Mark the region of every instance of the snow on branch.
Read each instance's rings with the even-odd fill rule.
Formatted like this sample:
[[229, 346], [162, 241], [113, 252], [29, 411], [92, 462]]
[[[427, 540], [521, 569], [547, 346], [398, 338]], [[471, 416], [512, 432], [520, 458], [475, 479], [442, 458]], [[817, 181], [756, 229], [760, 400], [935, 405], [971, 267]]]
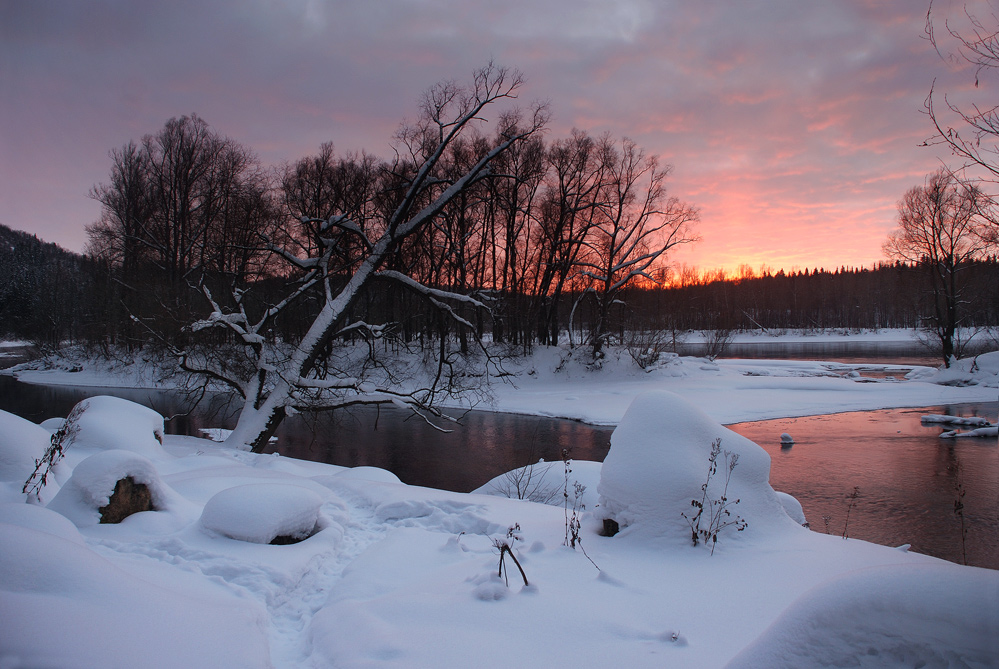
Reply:
[[458, 293], [431, 288], [419, 282], [407, 275], [394, 270], [382, 270], [376, 274], [377, 277], [391, 279], [399, 282], [418, 293], [431, 297], [442, 299], [451, 300], [464, 303], [474, 307], [488, 311], [488, 307], [480, 301], [470, 296]]

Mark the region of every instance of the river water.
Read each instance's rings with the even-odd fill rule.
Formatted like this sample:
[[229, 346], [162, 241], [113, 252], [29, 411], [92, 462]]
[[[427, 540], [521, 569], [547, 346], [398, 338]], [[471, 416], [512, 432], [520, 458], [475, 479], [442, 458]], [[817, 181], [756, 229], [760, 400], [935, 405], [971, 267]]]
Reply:
[[[983, 415], [996, 422], [999, 403], [988, 403], [837, 414], [736, 424], [728, 427], [761, 445], [772, 457], [771, 482], [774, 488], [792, 494], [801, 502], [812, 529], [892, 545], [911, 544], [913, 550], [955, 561], [999, 569], [999, 450], [995, 439], [940, 440], [941, 427], [920, 424], [921, 414]], [[560, 419], [476, 411], [465, 414], [452, 433], [444, 434], [395, 408], [362, 408], [343, 415], [312, 417], [295, 416], [282, 424], [273, 450], [287, 456], [347, 466], [369, 465], [390, 469], [406, 483], [465, 492], [506, 471], [544, 459], [558, 460], [563, 448], [570, 448], [574, 459], [602, 461], [609, 449], [612, 429]], [[199, 435], [200, 428], [233, 426], [234, 410], [220, 396], [185, 415], [185, 397], [169, 391], [29, 385], [0, 375], [0, 408], [37, 422], [53, 416], [65, 416], [80, 399], [99, 394], [113, 394], [151, 407], [167, 417], [168, 433]], [[961, 545], [961, 517], [953, 512], [959, 484], [963, 489], [965, 540]], [[778, 438], [785, 431], [795, 438], [793, 447], [782, 447]]]

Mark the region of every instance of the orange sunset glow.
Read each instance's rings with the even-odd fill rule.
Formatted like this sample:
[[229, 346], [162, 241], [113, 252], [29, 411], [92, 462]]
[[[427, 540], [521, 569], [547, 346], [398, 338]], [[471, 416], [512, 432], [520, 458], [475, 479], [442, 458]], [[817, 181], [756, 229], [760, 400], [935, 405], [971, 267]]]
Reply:
[[[952, 96], [971, 89], [973, 77], [955, 61], [943, 59], [924, 36], [927, 6], [905, 0], [888, 2], [652, 3], [641, 0], [607, 3], [386, 2], [375, 5], [297, 0], [250, 7], [228, 2], [176, 6], [112, 2], [86, 7], [76, 2], [5, 3], [2, 18], [2, 150], [0, 154], [0, 222], [78, 251], [85, 247], [84, 227], [100, 214], [87, 192], [107, 176], [109, 150], [158, 129], [167, 118], [193, 113], [256, 152], [264, 164], [275, 168], [315, 151], [321, 142], [332, 141], [339, 151], [364, 151], [389, 158], [398, 123], [415, 115], [421, 91], [441, 79], [460, 79], [489, 60], [522, 71], [527, 79], [520, 101], [547, 100], [551, 108], [550, 136], [565, 136], [572, 128], [630, 138], [674, 167], [669, 191], [700, 210], [699, 241], [672, 253], [671, 261], [733, 272], [741, 265], [778, 269], [867, 266], [882, 260], [881, 243], [894, 224], [896, 200], [949, 158], [942, 149], [920, 146], [932, 133], [922, 107], [932, 85]], [[961, 21], [964, 5], [950, 0], [933, 4], [941, 19]]]

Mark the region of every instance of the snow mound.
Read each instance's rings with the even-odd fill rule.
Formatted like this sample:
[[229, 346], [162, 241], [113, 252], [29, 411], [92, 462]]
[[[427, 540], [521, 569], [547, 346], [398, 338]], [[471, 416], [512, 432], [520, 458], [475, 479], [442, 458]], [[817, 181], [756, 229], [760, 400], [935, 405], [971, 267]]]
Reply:
[[205, 581], [197, 591], [183, 578], [163, 571], [157, 573], [167, 577], [156, 583], [133, 575], [86, 547], [43, 530], [0, 522], [0, 620], [4, 620], [0, 643], [0, 665], [14, 667], [270, 667], [265, 615], [261, 607], [225, 592], [216, 585]]
[[147, 459], [130, 451], [108, 450], [89, 456], [75, 467], [71, 476], [48, 505], [48, 508], [63, 515], [79, 527], [86, 527], [98, 524], [100, 520], [99, 508], [107, 506], [119, 480], [129, 477], [149, 488], [154, 509], [166, 510], [172, 507], [177, 496], [162, 482], [154, 465]]
[[967, 426], [980, 427], [986, 427], [991, 425], [990, 421], [983, 417], [976, 416], [964, 417], [937, 414], [921, 415], [921, 423], [941, 424]]
[[201, 518], [201, 524], [209, 530], [230, 538], [253, 543], [268, 544], [278, 537], [306, 538], [322, 527], [320, 512], [323, 500], [316, 492], [294, 484], [270, 483], [240, 485], [220, 491], [206, 502]]
[[[762, 537], [799, 525], [790, 518], [769, 483], [770, 457], [761, 447], [717, 423], [697, 407], [671, 392], [655, 391], [638, 396], [632, 403], [611, 438], [611, 448], [603, 464], [598, 490], [602, 517], [612, 519], [629, 532], [662, 537], [677, 543], [691, 543], [691, 527], [681, 513], [691, 518], [696, 511], [691, 501], [700, 502], [704, 495], [702, 487], [708, 479], [709, 459], [713, 442], [720, 439], [721, 454], [717, 456], [717, 472], [711, 477], [705, 504], [726, 494], [732, 519], [740, 516], [749, 526], [744, 534]], [[726, 493], [724, 487], [729, 464], [736, 455], [737, 459]], [[724, 529], [722, 536], [736, 536], [735, 527]], [[701, 527], [707, 526], [707, 509]]]
[[788, 516], [797, 523], [804, 526], [808, 524], [800, 502], [794, 497], [787, 493], [776, 491], [777, 496]]
[[939, 384], [956, 386], [979, 385], [987, 387], [999, 387], [999, 351], [953, 361], [950, 368], [942, 368], [925, 378], [919, 380], [928, 380]]
[[729, 669], [784, 667], [875, 667], [898, 666], [923, 667], [991, 667], [999, 656], [999, 572], [983, 569], [970, 569], [942, 563], [931, 565], [896, 565], [864, 569], [830, 580], [799, 597], [763, 634], [728, 665]]
[[0, 481], [23, 484], [34, 471], [37, 459], [41, 459], [50, 443], [51, 435], [47, 430], [27, 420], [13, 414], [0, 410]]
[[369, 466], [359, 466], [348, 468], [333, 475], [339, 478], [361, 480], [384, 483], [401, 483], [401, 480], [393, 473], [382, 468]]
[[963, 432], [955, 430], [941, 433], [939, 438], [986, 438], [999, 436], [999, 426], [992, 426], [988, 427], [983, 427], [965, 431]]
[[84, 544], [83, 538], [76, 526], [63, 515], [36, 505], [20, 503], [0, 504], [0, 523], [5, 523], [38, 531], [45, 532], [80, 545]]
[[38, 424], [49, 432], [53, 434], [59, 431], [64, 425], [66, 419], [61, 417], [54, 417], [45, 420]]
[[[565, 468], [562, 461], [541, 462], [512, 470], [493, 478], [482, 486], [472, 491], [473, 493], [520, 499], [562, 507], [566, 501], [565, 495], [568, 494], [568, 503], [571, 508], [575, 500], [578, 504], [577, 508], [594, 509], [598, 503], [597, 489], [599, 482], [602, 463], [593, 461], [571, 460], [567, 486]], [[583, 487], [580, 494], [576, 495], [576, 483]]]
[[151, 409], [125, 399], [108, 396], [96, 396], [80, 401], [71, 412], [65, 427], [68, 433], [66, 448], [104, 450], [127, 450], [150, 458], [159, 459], [169, 457], [162, 448], [164, 429], [164, 418]]

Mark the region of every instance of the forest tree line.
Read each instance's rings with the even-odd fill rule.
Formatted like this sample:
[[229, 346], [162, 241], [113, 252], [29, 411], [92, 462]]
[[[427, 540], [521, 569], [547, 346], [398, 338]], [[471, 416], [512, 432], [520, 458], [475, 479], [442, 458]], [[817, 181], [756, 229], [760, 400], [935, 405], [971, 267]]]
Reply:
[[[690, 330], [741, 330], [918, 328], [930, 321], [937, 297], [926, 279], [926, 259], [919, 255], [870, 268], [756, 273], [744, 267], [738, 277], [670, 265], [669, 250], [696, 240], [697, 209], [666, 192], [670, 168], [632, 142], [575, 130], [566, 138], [548, 139], [536, 132], [495, 156], [489, 174], [463, 190], [391, 254], [385, 268], [431, 287], [471, 297], [489, 310], [457, 304], [458, 320], [445, 318], [432, 303], [395, 282], [376, 281], [365, 287], [345, 320], [386, 324], [400, 341], [427, 344], [454, 337], [466, 351], [472, 328], [526, 352], [535, 344], [553, 344], [566, 332], [598, 353], [605, 342], [628, 343], [629, 332], [676, 342], [678, 334]], [[102, 209], [101, 218], [88, 227], [88, 253], [83, 257], [6, 228], [0, 229], [0, 293], [1, 335], [53, 346], [71, 340], [108, 350], [184, 342], [192, 335], [190, 325], [216, 307], [261, 313], [282, 303], [267, 338], [296, 342], [317, 313], [317, 289], [303, 290], [294, 304], [283, 304], [288, 286], [302, 279], [308, 268], [295, 262], [329, 248], [334, 284], [348, 281], [364, 252], [365, 234], [385, 225], [424, 155], [434, 147], [434, 134], [418, 124], [398, 131], [395, 160], [388, 163], [366, 153], [338, 154], [328, 142], [317, 153], [276, 169], [264, 169], [252, 151], [193, 116], [170, 119], [159, 132], [111, 151], [110, 179], [91, 190]], [[999, 325], [999, 275], [994, 254], [980, 253], [960, 263], [961, 327]], [[494, 137], [473, 130], [447, 143], [431, 177], [444, 187], [465, 172], [521, 121], [511, 116]]]
[[[682, 340], [686, 331], [715, 329], [780, 332], [787, 329], [820, 330], [835, 328], [857, 329], [918, 328], [932, 300], [923, 271], [913, 264], [884, 262], [875, 267], [750, 272], [737, 276], [685, 266], [669, 272], [665, 285], [647, 284], [623, 290], [615, 315], [616, 334], [627, 345], [634, 332], [661, 334], [662, 341]], [[124, 321], [126, 313], [113, 296], [123, 292], [118, 278], [106, 264], [88, 255], [77, 254], [0, 224], [0, 337], [28, 341], [47, 349], [67, 342], [99, 347], [131, 341], [121, 335], [135, 325]], [[964, 271], [970, 297], [965, 324], [969, 327], [999, 327], [999, 261], [994, 257], [970, 264]], [[397, 294], [381, 299], [395, 302], [397, 322], [411, 338], [418, 336], [419, 304], [409, 304], [417, 312], [406, 312], [405, 295]], [[575, 341], [585, 336], [592, 317], [592, 303], [584, 297], [574, 316]], [[570, 306], [581, 297], [579, 291], [570, 289], [562, 297], [559, 326], [561, 333], [567, 333]], [[486, 321], [486, 333], [502, 333], [508, 329], [494, 316]], [[148, 343], [137, 328], [132, 346]], [[531, 297], [517, 296], [526, 304]], [[390, 304], [381, 305], [390, 314]], [[158, 307], [160, 301], [147, 298]], [[138, 295], [153, 293], [139, 290]]]

